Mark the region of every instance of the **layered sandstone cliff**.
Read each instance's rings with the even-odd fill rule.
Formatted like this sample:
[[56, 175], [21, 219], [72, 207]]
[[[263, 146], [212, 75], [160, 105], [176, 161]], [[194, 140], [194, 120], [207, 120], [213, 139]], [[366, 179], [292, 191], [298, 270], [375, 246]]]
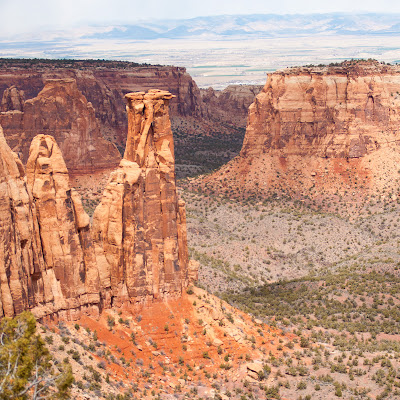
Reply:
[[129, 129], [125, 154], [118, 169], [114, 171], [103, 195], [102, 201], [95, 211], [93, 219], [93, 233], [96, 249], [96, 255], [101, 266], [103, 286], [110, 287], [114, 302], [137, 301], [180, 295], [188, 283], [189, 271], [186, 232], [186, 221], [184, 203], [178, 200], [175, 181], [173, 140], [168, 110], [168, 103], [174, 96], [167, 91], [151, 90], [147, 93], [142, 92], [126, 94]]
[[25, 164], [28, 158], [30, 142], [38, 134], [49, 134], [54, 136], [61, 150], [68, 169], [72, 173], [85, 173], [112, 168], [119, 164], [120, 155], [116, 147], [102, 137], [93, 106], [78, 89], [74, 79], [63, 79], [59, 80], [48, 80], [43, 89], [35, 98], [26, 101], [20, 108], [0, 113], [0, 119], [10, 147], [19, 154]]
[[13, 86], [5, 89], [3, 93], [2, 100], [0, 106], [0, 112], [15, 111], [23, 111], [24, 103], [25, 101], [24, 92]]
[[230, 85], [221, 91], [217, 91], [212, 88], [204, 89], [200, 89], [203, 102], [204, 102], [207, 117], [213, 120], [220, 120], [240, 128], [245, 128], [246, 124], [249, 107], [253, 102], [258, 93], [262, 90], [263, 86], [255, 85]]
[[397, 196], [398, 176], [398, 167], [400, 160], [400, 67], [381, 64], [371, 61], [358, 61], [327, 67], [292, 68], [270, 74], [264, 88], [249, 109], [247, 130], [240, 156], [205, 181], [215, 188], [222, 180], [227, 191], [234, 189], [245, 194], [261, 194], [284, 193], [301, 197], [329, 193], [361, 195], [378, 191], [385, 191]]
[[125, 114], [125, 106], [124, 95], [129, 92], [134, 91], [148, 90], [155, 87], [169, 91], [176, 96], [170, 103], [171, 116], [187, 117], [186, 116], [200, 117], [204, 112], [199, 89], [184, 67], [141, 65], [127, 62], [97, 61], [89, 61], [41, 60], [1, 60], [0, 65], [0, 95], [13, 85], [24, 92], [26, 99], [35, 98], [49, 79], [76, 79], [78, 88], [95, 109], [95, 115], [99, 122], [102, 136], [121, 146], [125, 144], [127, 125]]

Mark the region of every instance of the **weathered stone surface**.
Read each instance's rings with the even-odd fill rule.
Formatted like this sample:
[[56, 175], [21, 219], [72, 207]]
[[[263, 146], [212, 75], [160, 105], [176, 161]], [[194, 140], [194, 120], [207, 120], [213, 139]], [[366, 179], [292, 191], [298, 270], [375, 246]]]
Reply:
[[79, 194], [70, 187], [68, 171], [61, 150], [52, 136], [41, 134], [36, 136], [31, 143], [25, 174], [23, 164], [11, 150], [0, 130], [0, 316], [10, 316], [29, 308], [39, 318], [56, 315], [69, 319], [77, 319], [83, 313], [99, 314], [101, 307], [178, 296], [197, 276], [198, 263], [188, 261], [185, 206], [183, 201], [178, 200], [175, 183], [173, 140], [168, 111], [168, 102], [173, 96], [166, 91], [152, 90], [147, 93], [132, 93], [127, 95], [129, 128], [126, 152], [118, 168], [113, 172], [100, 204], [95, 212], [92, 237], [89, 216], [84, 212]]
[[329, 67], [291, 68], [269, 74], [266, 85], [249, 109], [247, 130], [240, 155], [215, 174], [205, 180], [211, 185], [217, 186], [224, 179], [224, 186], [249, 194], [285, 193], [301, 197], [315, 194], [321, 196], [325, 193], [343, 193], [356, 188], [358, 193], [387, 189], [395, 189], [400, 153], [399, 140], [400, 118], [400, 67], [370, 62], [346, 62], [338, 66]]
[[119, 163], [120, 155], [116, 147], [102, 137], [93, 106], [86, 99], [78, 89], [74, 79], [63, 79], [61, 80], [48, 80], [45, 86], [38, 96], [24, 103], [24, 112], [16, 111], [11, 111], [0, 114], [0, 121], [3, 126], [9, 145], [20, 154], [23, 162], [27, 162], [30, 142], [37, 134], [51, 134], [56, 140], [61, 150], [69, 171], [73, 173], [86, 173], [104, 169], [112, 169]]
[[109, 287], [113, 302], [140, 301], [180, 295], [188, 283], [188, 260], [184, 204], [178, 202], [175, 181], [173, 141], [168, 110], [168, 102], [173, 96], [167, 91], [151, 90], [147, 93], [139, 92], [126, 94], [129, 129], [125, 154], [118, 169], [113, 172], [100, 204], [95, 211], [93, 219], [93, 236], [96, 248], [96, 255], [99, 262], [101, 279], [104, 287]]
[[11, 316], [26, 309], [31, 309], [37, 317], [56, 314], [75, 319], [83, 309], [97, 314], [99, 301], [99, 281], [89, 229], [89, 219], [82, 209], [79, 197], [68, 185], [68, 173], [60, 151], [54, 139], [50, 136], [40, 135], [33, 140], [27, 168], [27, 179], [22, 163], [8, 146], [0, 128], [0, 316]]
[[22, 311], [35, 303], [34, 287], [42, 287], [40, 275], [44, 268], [44, 263], [41, 251], [39, 229], [36, 218], [36, 212], [26, 186], [24, 168], [21, 162], [6, 143], [1, 126], [0, 129], [0, 316], [11, 316]]
[[83, 209], [79, 195], [69, 185], [69, 175], [60, 150], [53, 137], [46, 135], [37, 135], [32, 142], [26, 169], [28, 190], [32, 193], [33, 203], [36, 209], [41, 245], [46, 269], [43, 277], [44, 285], [43, 302], [47, 308], [44, 313], [52, 313], [61, 310], [77, 310], [86, 305], [96, 304], [100, 303], [100, 293], [99, 278], [90, 233], [89, 218]]
[[[71, 78], [76, 80], [79, 89], [90, 103], [94, 105], [96, 117], [100, 123], [101, 132], [104, 137], [114, 143], [125, 144], [127, 127], [124, 96], [127, 92], [148, 90], [155, 87], [170, 91], [176, 96], [170, 103], [170, 115], [184, 117], [189, 116], [198, 117], [204, 113], [200, 92], [196, 84], [183, 67], [165, 66], [135, 66], [128, 63], [115, 63], [109, 62], [105, 65], [97, 66], [96, 63], [75, 62], [69, 66], [62, 68], [59, 64], [56, 69], [52, 64], [40, 63], [32, 64], [30, 68], [24, 63], [16, 61], [12, 64], [12, 68], [5, 66], [0, 68], [0, 95], [9, 87], [13, 85], [24, 91], [26, 100], [38, 96], [48, 79], [62, 79]], [[8, 131], [4, 130], [5, 135], [8, 140]]]
[[0, 112], [15, 111], [23, 111], [23, 108], [25, 100], [23, 91], [18, 90], [14, 85], [4, 90], [0, 107]]

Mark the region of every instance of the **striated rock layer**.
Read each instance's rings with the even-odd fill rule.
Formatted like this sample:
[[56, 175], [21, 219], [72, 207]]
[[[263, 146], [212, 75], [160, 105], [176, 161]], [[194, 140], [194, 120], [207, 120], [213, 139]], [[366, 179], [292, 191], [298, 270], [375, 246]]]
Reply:
[[68, 185], [68, 173], [60, 151], [54, 139], [50, 136], [40, 135], [33, 140], [28, 164], [26, 179], [22, 163], [6, 143], [1, 129], [0, 134], [0, 227], [1, 234], [0, 253], [0, 316], [11, 316], [26, 309], [31, 309], [37, 317], [56, 314], [73, 319], [83, 308], [92, 313], [98, 313], [99, 298], [99, 279], [89, 232], [89, 219], [83, 210], [80, 200]]
[[[12, 85], [25, 92], [25, 99], [35, 98], [49, 79], [75, 79], [79, 89], [94, 108], [96, 117], [100, 123], [101, 134], [107, 139], [120, 145], [124, 144], [127, 130], [124, 95], [130, 91], [148, 90], [155, 87], [169, 91], [176, 96], [171, 102], [170, 107], [172, 116], [184, 117], [188, 116], [199, 117], [204, 113], [199, 89], [184, 67], [140, 65], [134, 63], [124, 62], [83, 60], [79, 61], [51, 60], [11, 60], [3, 60], [0, 64], [0, 95]], [[6, 139], [9, 133], [4, 129]]]
[[[7, 140], [12, 149], [18, 153], [25, 164], [28, 158], [30, 142], [37, 134], [51, 134], [56, 140], [61, 150], [69, 171], [73, 173], [86, 173], [115, 167], [119, 163], [120, 155], [116, 147], [102, 137], [92, 104], [88, 101], [78, 89], [75, 79], [62, 79], [58, 80], [48, 80], [45, 86], [38, 96], [25, 102], [22, 107], [18, 107], [17, 101], [11, 102], [17, 104], [13, 109], [0, 114], [0, 121], [7, 136]], [[6, 100], [12, 95], [7, 95], [4, 103], [10, 105], [11, 101]]]
[[285, 69], [269, 75], [266, 84], [249, 109], [247, 129], [240, 155], [204, 182], [216, 188], [223, 180], [225, 192], [234, 190], [245, 194], [259, 194], [284, 193], [298, 197], [317, 196], [333, 193], [357, 196], [384, 190], [397, 196], [398, 176], [398, 167], [400, 160], [400, 67], [381, 64], [373, 61], [345, 62], [338, 66]]
[[186, 220], [184, 202], [178, 201], [175, 180], [173, 140], [168, 110], [168, 103], [174, 96], [167, 91], [151, 90], [147, 93], [141, 92], [126, 94], [129, 130], [124, 158], [118, 169], [113, 172], [109, 183], [106, 188], [101, 202], [95, 211], [93, 219], [93, 235], [96, 248], [96, 254], [100, 267], [103, 286], [110, 289], [110, 294], [114, 302], [137, 301], [180, 295], [184, 287], [188, 286], [189, 272], [186, 231]]

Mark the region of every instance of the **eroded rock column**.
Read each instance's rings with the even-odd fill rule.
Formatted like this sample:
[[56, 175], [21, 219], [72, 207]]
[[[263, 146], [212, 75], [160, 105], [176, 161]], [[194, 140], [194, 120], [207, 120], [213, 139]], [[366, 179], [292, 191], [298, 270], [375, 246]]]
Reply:
[[125, 154], [118, 169], [113, 172], [100, 204], [95, 211], [93, 221], [93, 234], [103, 287], [110, 287], [110, 297], [118, 302], [131, 301], [140, 301], [179, 295], [188, 282], [188, 260], [184, 203], [178, 203], [175, 180], [173, 139], [169, 117], [168, 104], [173, 95], [167, 91], [151, 90], [147, 93], [141, 92], [127, 94], [128, 134]]

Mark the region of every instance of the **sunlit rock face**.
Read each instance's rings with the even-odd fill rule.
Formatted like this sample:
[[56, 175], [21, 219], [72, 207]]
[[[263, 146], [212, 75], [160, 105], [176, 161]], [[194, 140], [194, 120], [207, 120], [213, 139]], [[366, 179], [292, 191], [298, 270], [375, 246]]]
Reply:
[[10, 149], [0, 129], [0, 316], [11, 316], [30, 308], [37, 318], [51, 318], [78, 319], [83, 314], [98, 315], [102, 309], [122, 305], [129, 305], [181, 296], [184, 289], [197, 278], [198, 263], [188, 261], [185, 206], [178, 198], [175, 181], [173, 140], [167, 104], [173, 96], [167, 91], [152, 90], [147, 93], [131, 93], [126, 96], [129, 126], [125, 156], [111, 176], [100, 203], [95, 212], [91, 229], [89, 216], [83, 210], [80, 195], [70, 187], [68, 169], [55, 138], [49, 135], [40, 134], [34, 137], [30, 147], [26, 170], [17, 155]]
[[68, 173], [59, 149], [53, 137], [42, 135], [36, 136], [32, 142], [26, 177], [22, 163], [8, 146], [0, 129], [0, 230], [1, 234], [0, 255], [0, 316], [10, 316], [30, 308], [38, 318], [55, 315], [74, 319], [83, 311], [98, 314], [99, 294], [99, 280], [89, 233], [89, 217], [84, 213], [79, 197], [68, 185]]
[[399, 137], [400, 121], [400, 67], [381, 64], [373, 61], [345, 62], [337, 66], [290, 68], [270, 74], [264, 88], [249, 108], [247, 128], [242, 150], [239, 156], [215, 174], [205, 180], [208, 184], [216, 186], [217, 182], [224, 181], [224, 186], [245, 193], [261, 194], [284, 193], [300, 197], [355, 191], [356, 195], [384, 191], [394, 191], [397, 185], [400, 156]]
[[[28, 160], [30, 143], [37, 134], [48, 134], [53, 136], [61, 150], [64, 159], [70, 173], [88, 173], [99, 170], [110, 169], [118, 165], [121, 157], [116, 147], [101, 135], [100, 128], [95, 116], [95, 111], [92, 105], [79, 90], [74, 79], [52, 79], [47, 81], [44, 87], [36, 97], [25, 102], [21, 106], [0, 114], [0, 120], [3, 126], [8, 143], [13, 150], [17, 152], [24, 163]], [[9, 90], [10, 94], [16, 90]], [[11, 99], [8, 103], [14, 98], [10, 95]]]
[[112, 174], [100, 204], [95, 211], [93, 221], [93, 235], [96, 246], [96, 254], [100, 267], [103, 287], [111, 287], [109, 296], [114, 302], [141, 301], [180, 295], [184, 287], [188, 285], [189, 274], [186, 232], [186, 221], [184, 203], [178, 200], [175, 181], [173, 140], [168, 111], [168, 103], [173, 97], [168, 91], [151, 90], [147, 92], [127, 93], [128, 131], [127, 143], [124, 157], [119, 166]]

